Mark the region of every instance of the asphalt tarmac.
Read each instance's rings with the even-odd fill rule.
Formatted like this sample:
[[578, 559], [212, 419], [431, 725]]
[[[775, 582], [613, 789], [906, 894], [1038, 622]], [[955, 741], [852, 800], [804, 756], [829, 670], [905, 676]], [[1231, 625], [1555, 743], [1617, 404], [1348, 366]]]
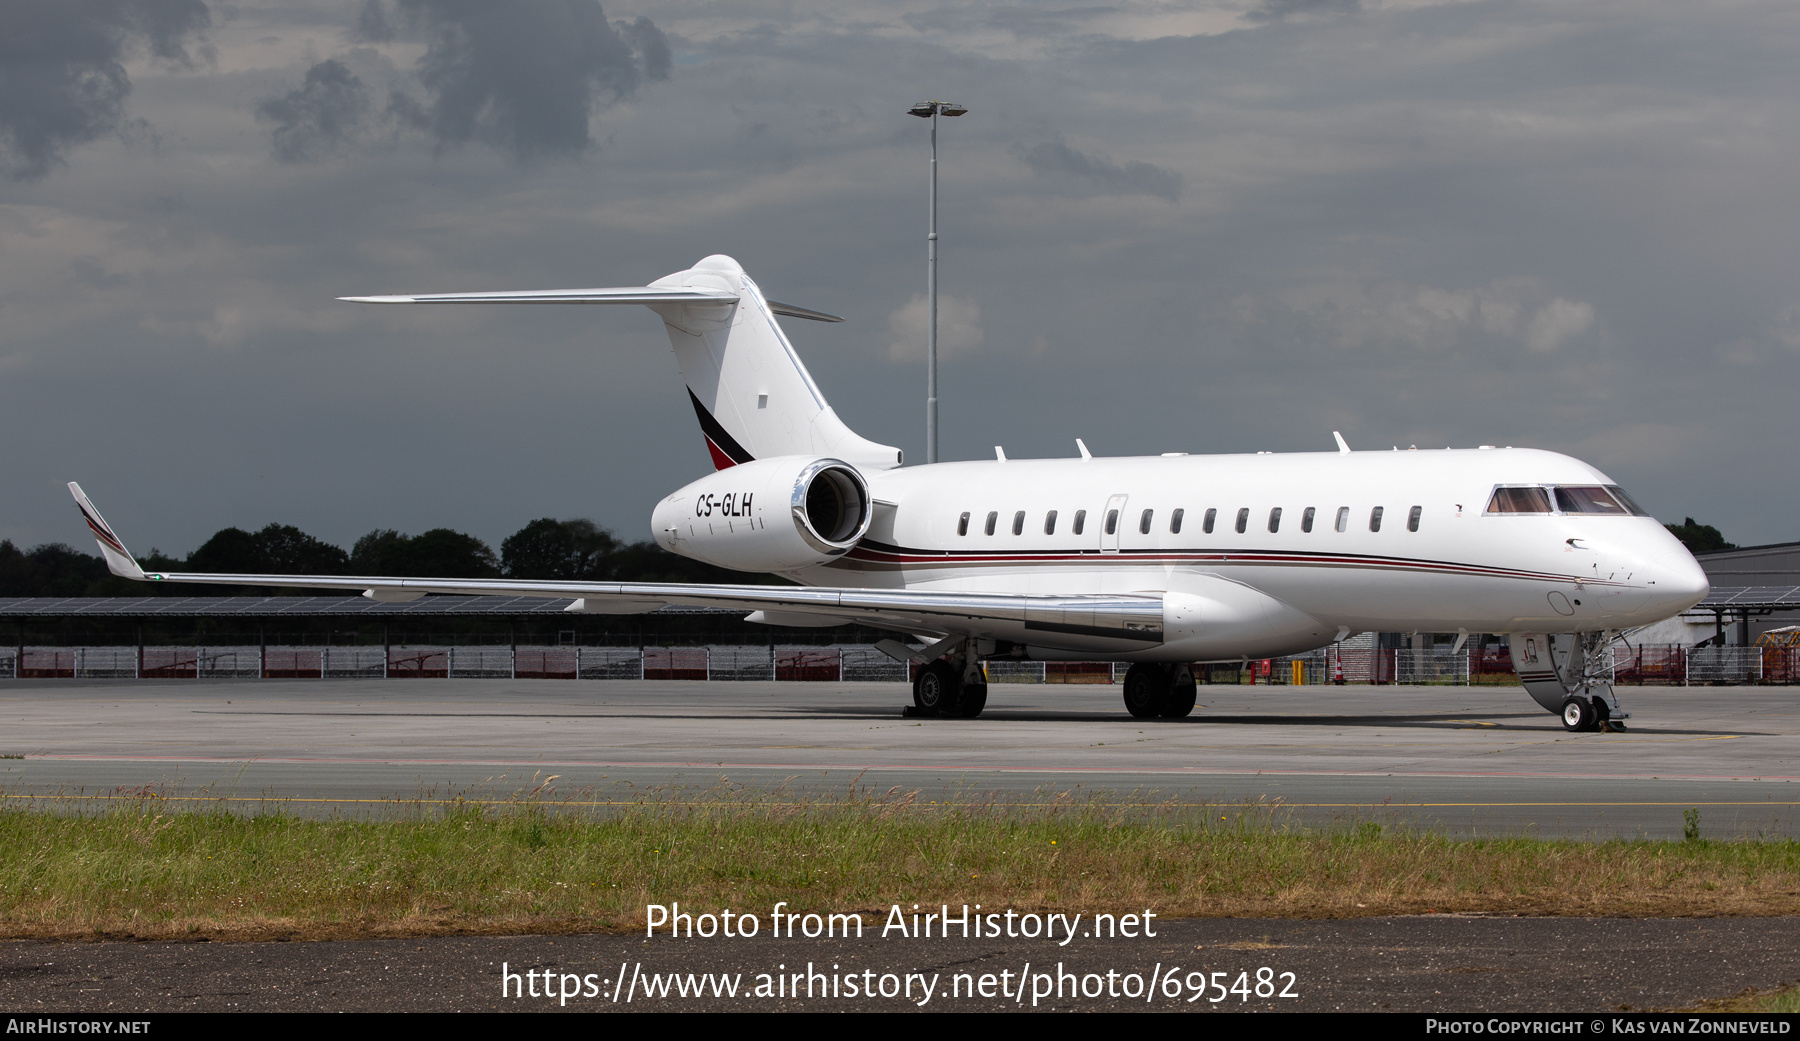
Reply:
[[645, 797], [696, 799], [732, 786], [817, 798], [848, 792], [920, 791], [923, 798], [1039, 800], [1064, 792], [1113, 802], [1272, 803], [1308, 823], [1363, 822], [1469, 833], [1586, 837], [1680, 837], [1685, 809], [1697, 809], [1707, 837], [1794, 836], [1800, 820], [1800, 687], [1621, 688], [1631, 727], [1626, 733], [1570, 734], [1515, 687], [1202, 687], [1194, 715], [1179, 721], [1137, 721], [1124, 714], [1117, 686], [995, 684], [979, 720], [903, 719], [910, 692], [903, 684], [448, 680], [114, 681], [29, 680], [0, 682], [0, 792], [11, 803], [85, 803], [147, 792], [320, 814], [389, 814], [396, 800], [509, 799], [525, 793], [597, 812]]
[[870, 915], [862, 939], [772, 937], [766, 913], [756, 938], [672, 939], [661, 936], [454, 937], [311, 943], [0, 943], [0, 1008], [8, 1012], [581, 1011], [1371, 1011], [1579, 1013], [1584, 1035], [1602, 1012], [1672, 1008], [1800, 980], [1800, 949], [1787, 919], [1577, 919], [1429, 916], [1338, 921], [1208, 920], [1155, 921], [1153, 937], [1094, 939], [1082, 927], [1067, 945], [1045, 939], [879, 936], [879, 915]]

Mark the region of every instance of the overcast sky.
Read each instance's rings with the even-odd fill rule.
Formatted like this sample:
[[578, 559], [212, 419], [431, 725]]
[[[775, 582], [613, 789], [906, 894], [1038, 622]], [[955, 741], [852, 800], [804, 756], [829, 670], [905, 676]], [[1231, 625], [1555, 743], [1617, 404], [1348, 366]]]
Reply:
[[942, 129], [943, 456], [1072, 456], [1079, 435], [1099, 454], [1328, 450], [1336, 428], [1357, 448], [1522, 445], [1568, 452], [1603, 468], [1663, 520], [1701, 519], [1742, 544], [1800, 539], [1796, 401], [1800, 360], [1800, 5], [1781, 3], [1256, 0], [1214, 3], [986, 3], [637, 0], [206, 2], [199, 0], [7, 0], [0, 21], [0, 538], [92, 547], [61, 484], [77, 478], [133, 548], [186, 554], [219, 527], [288, 523], [341, 545], [374, 528], [456, 527], [495, 543], [537, 516], [585, 517], [643, 539], [655, 499], [710, 468], [659, 321], [640, 308], [379, 308], [334, 302], [336, 295], [642, 284], [715, 252], [736, 256], [773, 298], [847, 316], [842, 326], [789, 321], [789, 333], [839, 413], [860, 433], [923, 458], [926, 125], [904, 109], [933, 96], [970, 107]]

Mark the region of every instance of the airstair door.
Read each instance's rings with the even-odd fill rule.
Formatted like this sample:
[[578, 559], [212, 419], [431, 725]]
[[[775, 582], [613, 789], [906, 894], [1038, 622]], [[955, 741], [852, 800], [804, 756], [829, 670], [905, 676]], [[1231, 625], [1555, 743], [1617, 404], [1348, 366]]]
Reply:
[[1101, 537], [1101, 552], [1106, 553], [1117, 553], [1120, 549], [1121, 532], [1125, 522], [1124, 517], [1125, 508], [1128, 496], [1124, 494], [1110, 496], [1107, 506], [1100, 519]]

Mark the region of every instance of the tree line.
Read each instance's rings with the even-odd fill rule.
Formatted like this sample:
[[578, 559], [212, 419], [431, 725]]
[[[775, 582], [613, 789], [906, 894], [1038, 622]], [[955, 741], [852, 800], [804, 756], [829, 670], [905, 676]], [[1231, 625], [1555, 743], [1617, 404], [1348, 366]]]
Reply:
[[[727, 570], [670, 553], [652, 541], [624, 542], [590, 520], [540, 518], [503, 540], [498, 554], [479, 538], [443, 527], [412, 535], [381, 528], [358, 539], [348, 551], [290, 526], [271, 523], [255, 533], [234, 527], [222, 529], [182, 560], [153, 551], [138, 562], [148, 571], [242, 574], [348, 575], [549, 580], [742, 583], [766, 581], [765, 576]], [[0, 542], [0, 597], [279, 594], [307, 595], [301, 590], [136, 583], [110, 574], [101, 558], [58, 542], [21, 550], [8, 540]]]

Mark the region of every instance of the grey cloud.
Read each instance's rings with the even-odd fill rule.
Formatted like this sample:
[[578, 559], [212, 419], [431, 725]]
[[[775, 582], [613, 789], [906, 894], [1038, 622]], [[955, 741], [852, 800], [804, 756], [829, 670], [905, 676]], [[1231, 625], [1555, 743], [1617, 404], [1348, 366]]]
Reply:
[[210, 25], [210, 12], [202, 0], [13, 0], [0, 6], [0, 173], [17, 180], [36, 180], [64, 162], [67, 150], [119, 130], [131, 84], [122, 61], [139, 45], [146, 45], [155, 59], [190, 67], [196, 62], [186, 49], [191, 39], [204, 46], [203, 33]]
[[365, 0], [359, 14], [358, 21], [352, 33], [352, 38], [365, 42], [376, 43], [390, 42], [396, 37], [396, 32], [386, 13], [386, 9], [381, 0]]
[[[396, 99], [395, 112], [423, 111], [425, 124], [441, 145], [483, 140], [524, 159], [576, 155], [590, 148], [589, 119], [597, 106], [631, 95], [643, 80], [667, 78], [672, 59], [665, 37], [647, 17], [618, 25], [608, 22], [600, 4], [591, 0], [527, 0], [501, 5], [478, 0], [399, 0], [398, 8], [409, 28], [422, 31], [428, 47], [416, 71], [430, 98], [418, 107]], [[359, 28], [366, 35], [380, 34], [391, 25], [383, 8], [366, 6]]]
[[[387, 65], [332, 40], [355, 24], [361, 0], [242, 6], [219, 75], [152, 76], [134, 61], [127, 111], [165, 132], [158, 161], [101, 142], [70, 153], [79, 176], [52, 176], [0, 205], [0, 441], [25, 447], [0, 463], [9, 496], [0, 535], [29, 543], [75, 539], [59, 481], [81, 478], [135, 545], [193, 546], [227, 523], [255, 530], [274, 518], [345, 544], [372, 528], [468, 530], [494, 542], [536, 516], [588, 516], [639, 538], [658, 496], [710, 467], [681, 389], [659, 321], [641, 309], [370, 309], [332, 302], [340, 294], [641, 282], [718, 251], [736, 255], [772, 295], [848, 316], [846, 324], [787, 323], [789, 336], [835, 407], [862, 434], [919, 453], [923, 366], [889, 360], [923, 284], [927, 128], [903, 106], [938, 91], [974, 109], [945, 128], [941, 221], [943, 290], [979, 307], [980, 348], [946, 359], [941, 388], [944, 458], [1070, 454], [1077, 435], [1102, 454], [1319, 449], [1341, 428], [1354, 446], [1520, 444], [1570, 451], [1605, 468], [1655, 511], [1716, 523], [1738, 542], [1793, 540], [1800, 493], [1745, 446], [1793, 439], [1792, 364], [1800, 354], [1800, 209], [1792, 206], [1800, 5], [1709, 7], [1675, 3], [1385, 5], [1380, 17], [1293, 14], [1265, 31], [1224, 8], [1213, 36], [1171, 30], [1119, 37], [1101, 15], [1025, 47], [1000, 31], [911, 33], [821, 16], [799, 26], [774, 2], [607, 6], [613, 31], [642, 11], [683, 50], [681, 76], [637, 86], [642, 109], [616, 121], [589, 101], [591, 134], [607, 134], [605, 178], [576, 163], [517, 164], [485, 145], [432, 152], [432, 93], [411, 76], [428, 26], [389, 2]], [[347, 163], [275, 164], [254, 103], [300, 88], [307, 67], [330, 56], [369, 86], [375, 113]], [[1080, 166], [1035, 175], [1014, 148], [1060, 139], [1091, 156], [1147, 160], [1186, 176], [1178, 207], [1103, 192]], [[375, 149], [394, 88], [414, 100], [413, 147]], [[1743, 341], [1741, 363], [1706, 348]], [[396, 481], [395, 459], [425, 461]]]
[[1040, 175], [1067, 176], [1084, 181], [1103, 193], [1124, 195], [1141, 194], [1178, 202], [1182, 190], [1183, 180], [1181, 173], [1139, 161], [1116, 165], [1103, 156], [1090, 155], [1073, 148], [1060, 140], [1017, 150], [1019, 157]]
[[648, 17], [640, 16], [635, 21], [614, 23], [617, 31], [642, 57], [645, 76], [652, 80], [667, 80], [672, 67], [672, 52], [665, 36]]
[[1219, 313], [1220, 323], [1267, 345], [1283, 341], [1333, 344], [1341, 348], [1379, 352], [1399, 346], [1421, 351], [1444, 351], [1504, 344], [1522, 346], [1535, 355], [1553, 352], [1588, 333], [1596, 325], [1596, 309], [1589, 303], [1555, 295], [1543, 279], [1528, 277], [1500, 278], [1478, 288], [1448, 289], [1391, 279], [1370, 283], [1348, 276], [1315, 284], [1291, 287], [1266, 299], [1244, 294], [1233, 300]]
[[1343, 15], [1360, 13], [1360, 0], [1263, 0], [1262, 5], [1244, 15], [1248, 20], [1265, 23], [1282, 21], [1291, 16], [1326, 15]]
[[283, 162], [301, 162], [336, 155], [367, 128], [373, 107], [369, 88], [342, 61], [330, 59], [311, 66], [302, 86], [281, 97], [267, 99], [256, 106], [257, 118], [277, 123], [272, 135], [274, 156]]

